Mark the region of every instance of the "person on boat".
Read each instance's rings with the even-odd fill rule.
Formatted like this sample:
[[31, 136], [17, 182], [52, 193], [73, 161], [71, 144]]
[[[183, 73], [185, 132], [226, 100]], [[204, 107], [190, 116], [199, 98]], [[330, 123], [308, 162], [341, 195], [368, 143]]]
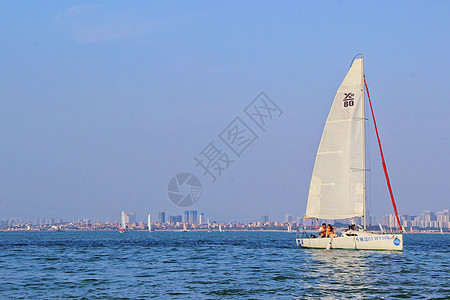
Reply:
[[326, 232], [326, 237], [336, 237], [335, 231], [334, 230], [331, 224], [328, 224]]
[[319, 230], [319, 236], [322, 237], [326, 237], [326, 234], [327, 228], [325, 223], [323, 223]]
[[346, 231], [355, 231], [355, 224], [350, 225], [348, 226], [348, 230]]

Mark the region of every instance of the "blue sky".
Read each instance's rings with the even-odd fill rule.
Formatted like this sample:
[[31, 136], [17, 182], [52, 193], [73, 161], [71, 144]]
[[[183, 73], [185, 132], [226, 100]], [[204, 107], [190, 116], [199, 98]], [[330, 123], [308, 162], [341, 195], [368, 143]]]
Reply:
[[[394, 191], [400, 213], [416, 214], [426, 209], [437, 210], [448, 208], [449, 148], [448, 96], [450, 79], [448, 1], [314, 1], [272, 1], [193, 1], [128, 2], [116, 1], [56, 1], [22, 2], [0, 1], [0, 39], [0, 92], [1, 98], [0, 121], [0, 216], [117, 219], [121, 210], [135, 211], [139, 220], [149, 212], [182, 213], [167, 198], [167, 183], [179, 172], [191, 172], [201, 180], [204, 190], [199, 202], [193, 208], [216, 220], [253, 220], [267, 214], [273, 219], [282, 219], [286, 212], [300, 217], [305, 211], [309, 183], [316, 152], [325, 120], [335, 93], [346, 73], [355, 54], [364, 52], [366, 73]], [[256, 132], [259, 137], [215, 183], [210, 182], [195, 165], [193, 158], [237, 116], [244, 118], [243, 110], [263, 90], [283, 111], [283, 115], [272, 122], [266, 132]], [[371, 210], [377, 216], [392, 211], [371, 126], [370, 186]]]

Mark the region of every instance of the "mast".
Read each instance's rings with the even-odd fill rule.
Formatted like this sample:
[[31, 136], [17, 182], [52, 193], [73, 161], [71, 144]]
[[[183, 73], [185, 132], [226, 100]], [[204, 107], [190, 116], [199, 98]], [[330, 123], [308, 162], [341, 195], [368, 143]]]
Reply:
[[365, 231], [366, 229], [367, 222], [366, 211], [367, 211], [366, 204], [366, 168], [365, 163], [366, 165], [365, 142], [365, 111], [364, 82], [364, 77], [365, 79], [364, 70], [364, 63], [363, 54], [361, 54], [361, 61], [362, 59], [361, 68], [361, 74], [362, 74], [361, 78], [362, 106], [362, 132], [363, 140], [362, 138], [363, 144], [362, 150], [363, 156], [362, 154], [363, 160], [362, 168], [363, 170], [363, 214], [364, 212], [363, 219], [363, 227]]

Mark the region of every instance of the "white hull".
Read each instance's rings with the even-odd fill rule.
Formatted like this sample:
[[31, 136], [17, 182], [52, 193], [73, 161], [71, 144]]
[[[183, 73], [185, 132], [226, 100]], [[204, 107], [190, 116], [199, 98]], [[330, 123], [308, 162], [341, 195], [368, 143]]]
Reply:
[[403, 251], [403, 234], [378, 234], [366, 231], [350, 231], [343, 233], [341, 237], [327, 238], [296, 238], [297, 245], [306, 248], [331, 249], [342, 249], [365, 250], [378, 250], [399, 251]]

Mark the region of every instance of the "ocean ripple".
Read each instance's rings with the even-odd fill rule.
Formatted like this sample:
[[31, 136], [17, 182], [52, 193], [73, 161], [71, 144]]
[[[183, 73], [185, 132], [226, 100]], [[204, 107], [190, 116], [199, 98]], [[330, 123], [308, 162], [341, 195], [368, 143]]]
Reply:
[[179, 299], [348, 299], [450, 299], [450, 235], [409, 234], [404, 236], [404, 252], [354, 251], [300, 249], [295, 244], [295, 234], [280, 232], [131, 232], [125, 235], [114, 232], [0, 232], [0, 298], [31, 299], [59, 298], [64, 299], [141, 299], [153, 297]]

